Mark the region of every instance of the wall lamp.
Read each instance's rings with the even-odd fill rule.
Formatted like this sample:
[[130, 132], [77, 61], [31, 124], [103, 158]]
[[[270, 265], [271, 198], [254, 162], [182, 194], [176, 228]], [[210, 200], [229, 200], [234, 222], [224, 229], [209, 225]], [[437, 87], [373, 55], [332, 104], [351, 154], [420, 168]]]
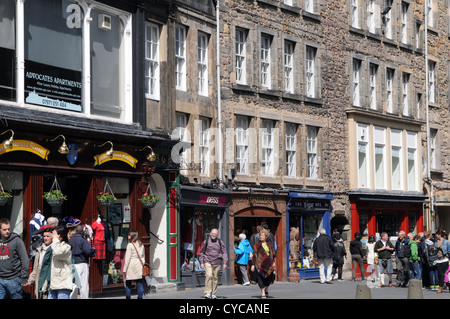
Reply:
[[110, 151], [109, 149], [106, 153], [107, 158], [108, 157], [113, 157], [114, 153], [113, 147], [113, 143], [110, 141], [108, 141], [99, 146], [100, 147], [104, 146], [106, 143], [110, 143], [111, 145]]
[[58, 137], [62, 137], [63, 138], [63, 142], [61, 146], [58, 148], [58, 152], [61, 154], [68, 154], [69, 152], [68, 146], [66, 145], [65, 138], [63, 135], [58, 135], [58, 136], [51, 140], [51, 141], [55, 141]]
[[156, 160], [156, 155], [153, 150], [152, 147], [151, 147], [147, 145], [143, 148], [139, 150], [142, 151], [146, 148], [148, 148], [152, 151], [146, 156], [148, 157], [146, 157], [148, 161], [153, 162]]
[[12, 149], [14, 145], [13, 144], [14, 140], [13, 139], [14, 135], [14, 131], [10, 129], [9, 129], [5, 131], [0, 134], [1, 135], [2, 135], [9, 131], [13, 134], [11, 136], [8, 140], [4, 140], [3, 143], [6, 148], [11, 149]]

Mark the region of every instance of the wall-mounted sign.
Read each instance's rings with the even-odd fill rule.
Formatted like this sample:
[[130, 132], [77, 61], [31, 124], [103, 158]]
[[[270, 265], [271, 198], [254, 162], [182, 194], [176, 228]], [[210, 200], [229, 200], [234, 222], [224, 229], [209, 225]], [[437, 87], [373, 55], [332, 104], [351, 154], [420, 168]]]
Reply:
[[26, 60], [25, 63], [25, 88], [27, 93], [26, 102], [32, 104], [61, 109], [80, 112], [82, 111], [81, 104], [81, 93], [82, 89], [81, 72], [57, 67]]
[[48, 155], [50, 151], [44, 147], [38, 144], [31, 141], [25, 140], [14, 140], [13, 144], [13, 148], [10, 149], [5, 147], [3, 143], [1, 144], [0, 145], [0, 155], [2, 155], [9, 152], [16, 151], [24, 151], [32, 153], [40, 157], [45, 160], [48, 160]]
[[131, 166], [131, 167], [136, 168], [137, 159], [127, 153], [119, 151], [114, 151], [112, 157], [108, 156], [107, 152], [94, 156], [94, 160], [95, 160], [94, 166], [98, 166], [102, 164], [113, 160], [120, 161], [124, 162]]

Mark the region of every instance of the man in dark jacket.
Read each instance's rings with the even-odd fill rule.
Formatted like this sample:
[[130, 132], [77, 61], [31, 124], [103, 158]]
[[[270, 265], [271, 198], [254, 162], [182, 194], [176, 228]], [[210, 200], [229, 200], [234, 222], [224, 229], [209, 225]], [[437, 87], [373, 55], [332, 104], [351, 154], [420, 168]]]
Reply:
[[409, 238], [406, 236], [404, 231], [400, 231], [398, 238], [395, 245], [395, 250], [397, 269], [397, 275], [398, 273], [397, 281], [398, 279], [397, 287], [406, 287], [408, 283], [409, 279], [409, 259], [411, 256], [411, 252], [409, 244]]
[[[89, 258], [95, 256], [96, 250], [90, 246], [87, 240], [83, 236], [83, 226], [78, 224], [75, 228], [75, 234], [71, 237], [69, 241], [72, 246], [72, 257], [74, 261], [75, 267], [80, 278], [81, 284], [80, 295], [81, 299], [89, 299]], [[76, 288], [72, 293], [71, 297], [76, 299], [77, 291]]]
[[332, 235], [332, 239], [334, 240], [333, 267], [332, 276], [334, 277], [337, 270], [338, 276], [338, 281], [342, 281], [342, 274], [344, 261], [344, 257], [346, 258], [347, 255], [345, 247], [342, 241], [339, 233], [336, 233]]
[[365, 279], [363, 263], [364, 252], [362, 246], [360, 234], [357, 232], [354, 234], [355, 238], [350, 243], [350, 251], [352, 258], [352, 267], [353, 265], [352, 273], [352, 277], [353, 281], [355, 281], [356, 275], [356, 271], [357, 265], [359, 265], [361, 276], [362, 281], [365, 281]]
[[[332, 282], [333, 253], [333, 243], [330, 237], [326, 233], [326, 229], [321, 229], [319, 237], [316, 238], [313, 245], [314, 256], [318, 259], [319, 264], [320, 282], [323, 283], [327, 283], [331, 284]], [[327, 267], [327, 276], [325, 277], [324, 268]]]

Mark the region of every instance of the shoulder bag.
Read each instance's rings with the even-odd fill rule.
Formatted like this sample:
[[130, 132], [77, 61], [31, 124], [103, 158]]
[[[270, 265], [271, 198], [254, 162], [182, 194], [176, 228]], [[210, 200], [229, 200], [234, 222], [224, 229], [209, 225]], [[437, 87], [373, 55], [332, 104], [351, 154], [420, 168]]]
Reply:
[[149, 264], [143, 262], [135, 245], [132, 243], [135, 249], [139, 259], [141, 262], [143, 268], [142, 269], [142, 276], [144, 277], [149, 276], [150, 272], [150, 268]]

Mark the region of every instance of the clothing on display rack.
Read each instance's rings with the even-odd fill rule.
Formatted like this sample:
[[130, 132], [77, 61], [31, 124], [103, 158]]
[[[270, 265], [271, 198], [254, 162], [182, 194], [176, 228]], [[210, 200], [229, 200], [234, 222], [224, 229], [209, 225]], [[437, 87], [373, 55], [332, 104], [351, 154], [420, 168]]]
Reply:
[[188, 251], [195, 251], [195, 256], [200, 254], [201, 247], [203, 240], [203, 225], [199, 217], [191, 217], [186, 223], [184, 230], [184, 235], [183, 239], [184, 245], [184, 249]]
[[93, 232], [94, 230], [93, 248], [95, 248], [97, 252], [96, 256], [92, 258], [95, 259], [106, 259], [106, 250], [105, 235], [106, 227], [103, 221], [99, 218], [97, 220], [93, 222], [92, 227]]

